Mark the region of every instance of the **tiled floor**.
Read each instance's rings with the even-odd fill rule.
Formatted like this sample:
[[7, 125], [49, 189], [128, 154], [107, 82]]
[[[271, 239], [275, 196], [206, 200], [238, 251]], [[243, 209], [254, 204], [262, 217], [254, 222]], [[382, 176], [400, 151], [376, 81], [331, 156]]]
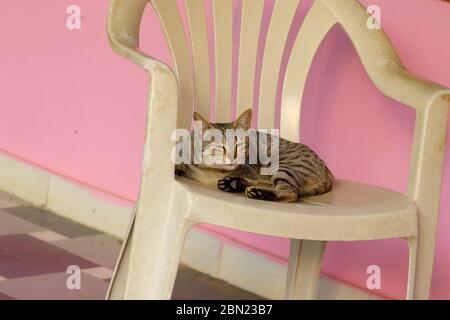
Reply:
[[[20, 200], [8, 195], [0, 193], [0, 300], [19, 299], [104, 299], [121, 244], [118, 239], [80, 225], [38, 208], [33, 207]], [[174, 299], [260, 299], [258, 297], [205, 275], [186, 268], [180, 268], [174, 290]], [[81, 271], [80, 282], [80, 288], [73, 288], [73, 274], [69, 272], [70, 266], [76, 266]]]

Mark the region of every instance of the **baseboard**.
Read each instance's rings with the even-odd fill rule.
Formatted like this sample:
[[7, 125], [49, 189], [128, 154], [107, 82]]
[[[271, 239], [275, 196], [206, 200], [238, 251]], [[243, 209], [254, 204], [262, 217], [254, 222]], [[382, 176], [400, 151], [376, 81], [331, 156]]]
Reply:
[[43, 206], [46, 202], [49, 183], [51, 174], [28, 164], [19, 161], [5, 154], [0, 154], [0, 190], [12, 194], [37, 206]]
[[[11, 156], [4, 154], [0, 154], [0, 190], [18, 197], [36, 206], [43, 207], [61, 216], [119, 238], [124, 238], [132, 211], [132, 203], [119, 204], [119, 201], [111, 201], [112, 196], [104, 194], [87, 186], [79, 184], [37, 167], [18, 160]], [[244, 246], [230, 241], [225, 242], [210, 232], [201, 228], [193, 228], [187, 238], [181, 261], [185, 265], [258, 295], [270, 299], [282, 299], [283, 295], [287, 268], [286, 264], [267, 258], [263, 254], [259, 255], [254, 249], [250, 250]], [[326, 276], [322, 276], [319, 295], [321, 299], [378, 299], [379, 297], [370, 293]]]
[[48, 189], [47, 200], [44, 206], [49, 210], [57, 214], [82, 224], [122, 239], [125, 237], [127, 229], [132, 214], [133, 206], [133, 202], [126, 205], [120, 205], [107, 200], [107, 195], [102, 197], [100, 192], [89, 189], [85, 186], [71, 182], [70, 180], [59, 177], [51, 174]]
[[103, 192], [75, 182], [30, 164], [20, 161], [9, 155], [0, 152], [0, 190], [18, 197], [36, 206], [43, 207], [54, 213], [87, 226], [119, 238], [124, 238], [132, 212], [133, 203], [122, 200], [114, 201], [114, 197]]

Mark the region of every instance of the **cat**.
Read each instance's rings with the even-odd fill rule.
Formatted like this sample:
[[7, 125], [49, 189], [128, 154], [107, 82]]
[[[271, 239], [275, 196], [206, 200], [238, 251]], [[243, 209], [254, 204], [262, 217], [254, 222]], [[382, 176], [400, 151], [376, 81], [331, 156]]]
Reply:
[[[276, 169], [271, 171], [268, 164], [262, 164], [259, 160], [254, 164], [249, 164], [249, 154], [262, 146], [267, 148], [267, 154], [271, 155], [273, 135], [252, 129], [252, 110], [250, 109], [241, 114], [236, 121], [229, 123], [210, 123], [198, 113], [194, 113], [194, 120], [202, 125], [202, 132], [211, 129], [219, 130], [225, 138], [220, 141], [202, 141], [202, 153], [204, 158], [215, 154], [215, 150], [220, 150], [225, 160], [232, 154], [231, 161], [223, 161], [223, 164], [205, 164], [206, 161], [201, 164], [182, 164], [176, 165], [175, 174], [179, 176], [185, 176], [206, 185], [211, 186], [225, 192], [234, 193], [244, 193], [249, 198], [257, 200], [292, 203], [296, 202], [299, 198], [319, 195], [329, 192], [333, 186], [334, 177], [323, 161], [317, 154], [304, 144], [296, 143], [277, 137], [275, 141], [279, 141], [278, 148], [278, 157]], [[226, 131], [230, 129], [256, 133], [258, 143], [251, 143], [247, 137], [244, 141], [232, 141], [230, 145], [235, 145], [233, 152], [227, 152], [228, 142], [226, 138]], [[245, 161], [240, 164], [236, 161], [236, 155], [238, 148], [244, 148]], [[260, 174], [263, 168], [268, 169], [269, 174], [265, 175]], [[189, 136], [193, 139], [194, 133]]]

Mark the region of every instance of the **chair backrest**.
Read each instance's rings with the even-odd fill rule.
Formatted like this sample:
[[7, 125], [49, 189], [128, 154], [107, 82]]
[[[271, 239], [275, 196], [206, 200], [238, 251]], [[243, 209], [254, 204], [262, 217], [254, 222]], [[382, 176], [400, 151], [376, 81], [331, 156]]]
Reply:
[[[188, 118], [178, 121], [184, 127], [190, 127], [192, 108], [193, 103], [198, 112], [208, 117], [210, 113], [211, 92], [215, 93], [215, 120], [219, 122], [231, 121], [232, 111], [232, 96], [236, 93], [236, 114], [250, 107], [257, 109], [258, 117], [257, 127], [270, 129], [275, 127], [276, 99], [280, 82], [284, 83], [281, 104], [281, 136], [294, 141], [299, 141], [301, 101], [305, 82], [316, 51], [330, 29], [338, 22], [351, 24], [343, 27], [367, 27], [368, 15], [365, 8], [356, 0], [317, 0], [306, 17], [298, 33], [284, 79], [280, 79], [280, 71], [285, 53], [287, 41], [301, 0], [275, 0], [262, 52], [259, 42], [262, 29], [263, 12], [265, 4], [265, 0], [240, 0], [240, 12], [236, 12], [232, 0], [212, 0], [212, 18], [214, 31], [213, 44], [209, 43], [207, 19], [204, 0], [184, 0], [189, 28], [189, 35], [185, 34], [181, 14], [176, 0], [150, 0], [161, 22], [173, 56], [174, 65], [180, 87], [180, 115]], [[233, 94], [233, 45], [239, 43], [239, 54], [237, 64], [237, 92]], [[380, 47], [381, 52], [376, 54], [396, 57], [394, 50], [383, 43]], [[258, 52], [262, 59], [260, 80], [255, 82]], [[350, 11], [356, 24], [351, 21], [339, 21], [339, 15]], [[381, 37], [381, 41], [386, 41], [383, 33], [375, 31], [371, 36], [375, 42]], [[239, 41], [233, 41], [233, 32], [239, 21]], [[213, 66], [215, 70], [215, 80], [210, 82], [210, 70]], [[214, 58], [209, 55], [211, 45], [215, 50]], [[390, 63], [402, 65], [397, 58]], [[255, 92], [260, 92], [256, 102], [254, 98]], [[211, 82], [215, 83], [215, 88], [211, 88]], [[374, 55], [368, 53], [368, 60]]]
[[[219, 122], [231, 121], [232, 109], [233, 29], [238, 16], [241, 17], [239, 45], [239, 54], [237, 84], [237, 114], [249, 107], [254, 107], [255, 77], [259, 37], [261, 30], [264, 5], [265, 1], [259, 0], [243, 0], [241, 15], [235, 14], [232, 0], [212, 0], [212, 19], [214, 23], [214, 39], [215, 57], [209, 57], [209, 44], [205, 0], [186, 0], [185, 4], [189, 23], [191, 46], [186, 42], [187, 38], [184, 34], [180, 14], [175, 0], [150, 0], [153, 6], [161, 19], [172, 53], [176, 71], [180, 84], [181, 108], [191, 108], [189, 102], [193, 99], [196, 110], [206, 116], [210, 115], [211, 86], [210, 75], [210, 68], [214, 66], [215, 72], [214, 87], [215, 97], [215, 120]], [[300, 1], [296, 0], [276, 1], [267, 37], [262, 68], [260, 97], [259, 118], [258, 127], [274, 128], [276, 96], [278, 84], [278, 78], [286, 42], [294, 16]], [[192, 47], [192, 53], [187, 49]]]
[[[237, 62], [237, 73], [236, 112], [238, 113], [257, 104], [254, 100], [255, 91], [259, 91], [258, 127], [270, 129], [275, 126], [275, 110], [280, 71], [287, 41], [300, 0], [289, 0], [275, 1], [263, 50], [260, 81], [255, 81], [259, 43], [262, 26], [265, 0], [241, 0], [241, 12], [235, 12], [232, 0], [212, 0], [212, 16], [214, 32], [214, 56], [210, 57], [208, 30], [205, 4], [205, 0], [185, 0], [186, 11], [189, 24], [190, 37], [185, 37], [182, 20], [175, 0], [150, 0], [161, 21], [172, 52], [175, 68], [180, 84], [181, 108], [190, 108], [193, 99], [196, 110], [206, 116], [210, 115], [211, 92], [215, 92], [215, 120], [219, 122], [231, 121], [232, 101], [233, 44], [233, 31], [239, 18], [240, 22], [239, 49], [239, 58]], [[289, 129], [298, 132], [300, 116], [294, 118], [289, 117]], [[214, 67], [215, 72], [215, 88], [211, 88], [210, 71]], [[323, 29], [320, 23], [310, 27]], [[185, 115], [191, 113], [183, 109], [180, 114]], [[299, 82], [297, 90], [304, 86]], [[322, 33], [322, 40], [326, 32], [316, 30]], [[356, 1], [348, 0], [349, 4]], [[284, 110], [282, 112], [292, 112]]]

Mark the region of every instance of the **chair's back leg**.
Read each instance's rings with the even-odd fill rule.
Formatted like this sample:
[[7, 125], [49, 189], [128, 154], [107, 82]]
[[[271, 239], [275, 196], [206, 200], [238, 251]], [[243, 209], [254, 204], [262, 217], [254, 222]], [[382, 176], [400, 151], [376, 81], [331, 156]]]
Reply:
[[309, 300], [316, 299], [318, 295], [319, 282], [320, 278], [320, 271], [326, 246], [326, 241], [318, 241], [300, 240], [292, 239], [290, 253], [286, 285], [285, 298], [288, 300]]
[[409, 252], [409, 265], [408, 280], [407, 295], [407, 299], [409, 300], [418, 299], [415, 295], [415, 282], [416, 276], [417, 254], [418, 244], [417, 237], [415, 236], [409, 239], [408, 238]]
[[126, 283], [126, 280], [129, 268], [131, 245], [135, 216], [136, 209], [134, 209], [130, 225], [125, 238], [120, 254], [117, 261], [115, 271], [110, 283], [106, 298], [108, 300], [120, 300], [124, 299]]

